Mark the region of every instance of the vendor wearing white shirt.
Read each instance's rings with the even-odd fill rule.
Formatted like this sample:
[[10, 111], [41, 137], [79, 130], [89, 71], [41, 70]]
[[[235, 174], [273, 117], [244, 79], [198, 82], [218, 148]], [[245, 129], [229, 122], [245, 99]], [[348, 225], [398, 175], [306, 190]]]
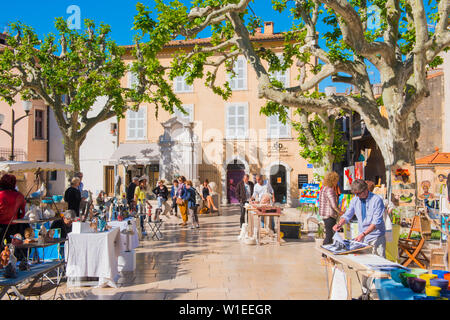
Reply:
[[265, 194], [270, 194], [272, 197], [272, 201], [275, 202], [275, 198], [273, 189], [269, 183], [265, 184], [264, 183], [263, 176], [261, 175], [256, 175], [256, 182], [257, 182], [254, 187], [253, 196], [252, 194], [251, 200], [258, 202], [262, 201], [261, 200], [261, 197]]

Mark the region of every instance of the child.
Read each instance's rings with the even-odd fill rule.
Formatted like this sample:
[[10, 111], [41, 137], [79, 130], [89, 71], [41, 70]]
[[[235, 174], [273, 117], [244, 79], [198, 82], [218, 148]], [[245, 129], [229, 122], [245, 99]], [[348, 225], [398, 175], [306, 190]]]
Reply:
[[196, 196], [197, 192], [195, 188], [194, 188], [191, 180], [187, 180], [186, 183], [186, 191], [183, 197], [183, 200], [188, 201], [188, 210], [192, 223], [191, 229], [198, 228], [199, 228], [199, 223], [198, 219], [197, 210]]

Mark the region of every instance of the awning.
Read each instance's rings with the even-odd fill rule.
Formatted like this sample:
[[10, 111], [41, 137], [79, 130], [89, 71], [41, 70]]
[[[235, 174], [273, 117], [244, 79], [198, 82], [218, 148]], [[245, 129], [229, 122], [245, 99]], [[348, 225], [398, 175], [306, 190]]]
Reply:
[[57, 163], [51, 162], [42, 162], [20, 161], [5, 161], [0, 163], [0, 172], [35, 172], [39, 170], [42, 171], [56, 171], [73, 170], [73, 166], [71, 165]]
[[110, 159], [110, 164], [122, 164], [126, 165], [139, 164], [144, 164], [159, 163], [160, 155], [159, 147], [156, 143], [150, 144], [124, 143], [119, 145], [118, 149], [114, 152]]

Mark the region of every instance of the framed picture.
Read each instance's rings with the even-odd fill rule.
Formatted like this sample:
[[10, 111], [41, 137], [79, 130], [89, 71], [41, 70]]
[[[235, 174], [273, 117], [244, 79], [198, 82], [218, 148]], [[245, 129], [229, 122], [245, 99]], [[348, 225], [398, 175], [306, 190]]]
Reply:
[[344, 167], [344, 182], [343, 184], [344, 190], [350, 190], [351, 183], [355, 180], [355, 168], [354, 166], [350, 166], [348, 167]]

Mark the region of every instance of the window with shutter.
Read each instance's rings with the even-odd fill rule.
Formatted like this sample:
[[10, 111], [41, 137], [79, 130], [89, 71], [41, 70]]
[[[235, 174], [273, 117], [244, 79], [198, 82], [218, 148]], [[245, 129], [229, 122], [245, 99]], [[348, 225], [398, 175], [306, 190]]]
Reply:
[[179, 93], [188, 93], [193, 92], [193, 86], [186, 83], [186, 76], [179, 76], [174, 79], [174, 92]]
[[247, 66], [246, 59], [241, 56], [235, 61], [233, 69], [235, 74], [233, 77], [231, 74], [227, 74], [228, 82], [229, 80], [230, 88], [233, 90], [247, 90]]
[[242, 104], [229, 104], [226, 109], [226, 137], [229, 139], [246, 139], [248, 134], [248, 105], [244, 103]]
[[[271, 72], [272, 77], [283, 84], [283, 87], [286, 88], [290, 86], [289, 76], [290, 77], [289, 69], [285, 70], [287, 71], [277, 71]], [[283, 63], [284, 62], [284, 58], [282, 54], [277, 54], [278, 59], [279, 58], [281, 63]]]
[[268, 128], [267, 132], [268, 134], [268, 138], [289, 138], [291, 137], [290, 132], [290, 125], [288, 121], [285, 125], [279, 120], [278, 115], [273, 115], [268, 117]]
[[146, 130], [147, 132], [146, 123], [147, 123], [146, 116], [146, 107], [140, 107], [138, 111], [128, 110], [127, 115], [127, 140], [141, 140], [146, 139]]
[[183, 104], [182, 106], [185, 111], [188, 112], [188, 115], [183, 114], [179, 109], [175, 108], [174, 110], [174, 114], [178, 119], [182, 119], [189, 122], [193, 122], [194, 120], [194, 105], [190, 104]]
[[136, 88], [136, 87], [138, 83], [138, 78], [136, 74], [134, 72], [130, 71], [128, 73], [128, 87], [131, 89]]

